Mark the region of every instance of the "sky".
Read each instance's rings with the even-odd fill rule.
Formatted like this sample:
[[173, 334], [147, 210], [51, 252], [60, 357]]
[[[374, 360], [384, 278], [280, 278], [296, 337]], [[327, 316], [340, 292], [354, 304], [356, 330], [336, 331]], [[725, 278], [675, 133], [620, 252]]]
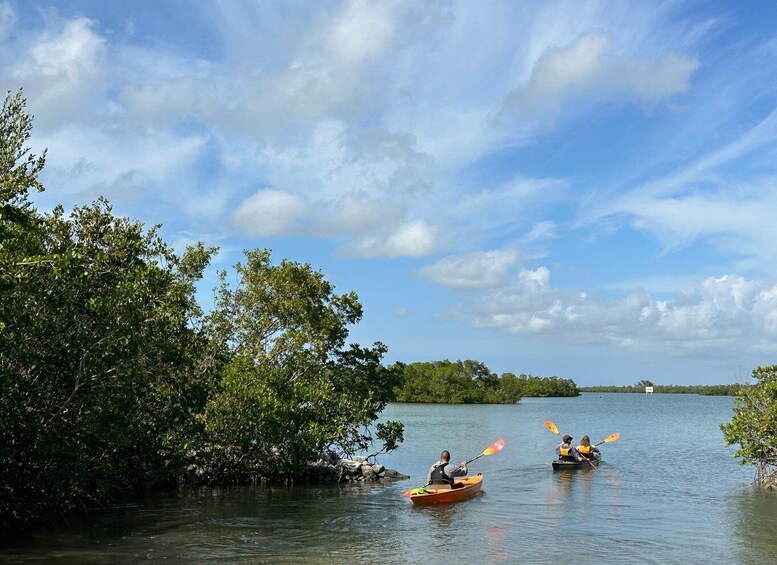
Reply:
[[22, 88], [34, 120], [32, 151], [48, 150], [43, 192], [32, 197], [39, 210], [85, 205], [105, 195], [116, 213], [161, 226], [161, 235], [179, 251], [198, 241], [220, 248], [197, 295], [204, 306], [211, 304], [217, 271], [239, 262], [245, 249], [268, 248], [276, 262], [284, 258], [313, 265], [342, 293], [356, 291], [364, 307], [363, 321], [351, 329], [350, 340], [366, 345], [379, 340], [388, 346], [387, 362], [475, 359], [495, 372], [571, 378], [580, 386], [635, 383], [646, 378], [657, 384], [717, 384], [743, 381], [755, 366], [777, 363], [777, 79], [777, 2], [401, 1], [201, 1], [0, 0], [0, 84], [5, 92]]

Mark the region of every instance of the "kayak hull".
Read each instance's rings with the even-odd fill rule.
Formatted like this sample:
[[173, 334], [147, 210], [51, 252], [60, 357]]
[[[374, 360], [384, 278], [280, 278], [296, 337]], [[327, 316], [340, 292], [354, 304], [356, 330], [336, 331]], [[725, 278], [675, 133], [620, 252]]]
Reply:
[[602, 458], [593, 459], [584, 461], [573, 461], [557, 460], [552, 462], [553, 470], [565, 470], [588, 469], [598, 468]]
[[429, 486], [422, 489], [414, 489], [411, 493], [410, 498], [414, 505], [424, 505], [447, 504], [470, 499], [478, 495], [481, 491], [483, 478], [482, 474], [469, 477], [464, 477], [454, 481], [465, 486], [453, 489], [449, 488], [436, 488], [433, 486]]

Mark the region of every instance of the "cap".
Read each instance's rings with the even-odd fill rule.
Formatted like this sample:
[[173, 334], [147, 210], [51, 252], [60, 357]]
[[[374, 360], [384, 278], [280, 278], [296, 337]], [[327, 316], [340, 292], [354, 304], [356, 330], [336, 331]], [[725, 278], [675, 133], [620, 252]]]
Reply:
[[564, 442], [568, 442], [572, 440], [573, 438], [571, 436], [567, 435], [566, 434], [563, 438]]

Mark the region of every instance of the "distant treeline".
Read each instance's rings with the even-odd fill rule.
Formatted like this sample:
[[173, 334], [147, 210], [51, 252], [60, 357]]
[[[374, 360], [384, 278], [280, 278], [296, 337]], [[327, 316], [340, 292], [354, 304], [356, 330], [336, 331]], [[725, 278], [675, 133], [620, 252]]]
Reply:
[[[668, 393], [731, 396], [735, 396], [741, 389], [748, 385], [734, 384], [724, 384], [720, 385], [653, 385], [653, 392], [657, 394]], [[606, 386], [579, 387], [579, 391], [584, 392], [611, 393], [611, 392], [640, 393], [645, 393], [645, 385], [638, 384], [636, 385], [616, 386], [612, 385]]]
[[490, 371], [484, 363], [471, 360], [452, 362], [448, 360], [428, 362], [418, 362], [410, 364], [398, 363], [392, 367], [400, 373], [401, 383], [395, 390], [395, 400], [399, 402], [420, 403], [479, 404], [514, 404], [524, 397], [579, 396], [579, 389], [572, 380], [555, 377], [538, 377], [524, 374], [517, 376], [512, 373], [504, 373], [500, 376]]

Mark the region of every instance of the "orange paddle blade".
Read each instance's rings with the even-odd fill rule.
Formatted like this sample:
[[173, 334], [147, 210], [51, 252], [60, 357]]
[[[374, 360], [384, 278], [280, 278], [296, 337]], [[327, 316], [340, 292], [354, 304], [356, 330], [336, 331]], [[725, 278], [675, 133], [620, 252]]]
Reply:
[[618, 432], [612, 434], [602, 441], [605, 443], [612, 442], [618, 440], [620, 436]]
[[559, 434], [558, 428], [550, 421], [546, 421], [544, 425], [547, 428], [555, 434]]
[[488, 447], [483, 451], [482, 455], [491, 455], [496, 453], [500, 451], [504, 448], [505, 443], [503, 439], [499, 439]]

